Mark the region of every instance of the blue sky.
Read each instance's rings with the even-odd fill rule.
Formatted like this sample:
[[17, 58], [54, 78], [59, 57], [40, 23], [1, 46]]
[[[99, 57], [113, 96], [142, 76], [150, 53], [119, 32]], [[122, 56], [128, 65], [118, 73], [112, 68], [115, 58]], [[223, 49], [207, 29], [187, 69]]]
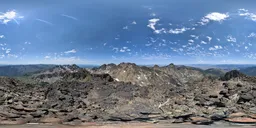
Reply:
[[99, 64], [108, 63], [131, 62], [142, 64], [167, 64], [171, 63], [182, 64], [246, 64], [252, 64], [256, 62], [256, 7], [255, 9], [256, 1], [252, 0], [216, 0], [212, 1], [200, 0], [131, 0], [127, 1], [115, 0], [42, 0], [38, 1], [32, 0], [7, 0], [0, 3], [0, 63], [5, 64], [69, 64], [73, 63], [80, 64]]

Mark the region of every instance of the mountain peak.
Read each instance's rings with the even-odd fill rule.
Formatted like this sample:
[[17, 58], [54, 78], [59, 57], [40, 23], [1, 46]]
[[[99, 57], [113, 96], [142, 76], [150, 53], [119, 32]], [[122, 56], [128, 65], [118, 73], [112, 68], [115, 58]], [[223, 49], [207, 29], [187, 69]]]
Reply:
[[230, 80], [234, 78], [239, 78], [247, 76], [246, 75], [242, 73], [237, 70], [233, 70], [228, 72], [224, 75], [225, 76], [220, 79], [227, 81], [228, 80]]

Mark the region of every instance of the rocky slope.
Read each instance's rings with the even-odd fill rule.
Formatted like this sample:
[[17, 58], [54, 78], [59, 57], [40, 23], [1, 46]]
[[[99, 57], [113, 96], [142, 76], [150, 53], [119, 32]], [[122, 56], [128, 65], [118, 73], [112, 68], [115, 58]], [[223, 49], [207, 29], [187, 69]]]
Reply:
[[[5, 77], [0, 77], [0, 124], [20, 124], [29, 122], [32, 123], [38, 122], [43, 123], [58, 123], [78, 125], [84, 122], [99, 121], [149, 121], [156, 122], [164, 120], [174, 123], [179, 123], [190, 122], [196, 124], [211, 124], [216, 121], [221, 120], [225, 120], [231, 122], [256, 123], [256, 78], [247, 76], [237, 71], [233, 71], [226, 73], [224, 77], [217, 79], [205, 76], [197, 70], [185, 67], [177, 67], [173, 65], [162, 67], [155, 66], [151, 68], [145, 67], [140, 67], [133, 64], [121, 64], [119, 65], [107, 65], [101, 68], [104, 73], [108, 70], [110, 74], [92, 74], [85, 70], [74, 65], [57, 67], [31, 75], [35, 80], [43, 82], [48, 79], [53, 79], [45, 85], [35, 84], [27, 84], [22, 81]], [[124, 76], [118, 77], [112, 78], [110, 73], [116, 73]], [[139, 74], [143, 81], [136, 81]], [[89, 77], [89, 80], [83, 80]], [[126, 82], [122, 82], [123, 78]]]
[[88, 69], [91, 73], [96, 74], [106, 73], [109, 74], [117, 81], [131, 82], [138, 85], [142, 86], [155, 85], [163, 85], [163, 84], [176, 86], [177, 85], [185, 84], [185, 83], [193, 81], [199, 81], [203, 79], [204, 75], [201, 71], [194, 68], [187, 67], [183, 66], [176, 66], [172, 64], [168, 65], [169, 66], [160, 67], [156, 65], [153, 67], [139, 66], [135, 64], [131, 63], [122, 63], [118, 65], [113, 64], [103, 65], [98, 68]]

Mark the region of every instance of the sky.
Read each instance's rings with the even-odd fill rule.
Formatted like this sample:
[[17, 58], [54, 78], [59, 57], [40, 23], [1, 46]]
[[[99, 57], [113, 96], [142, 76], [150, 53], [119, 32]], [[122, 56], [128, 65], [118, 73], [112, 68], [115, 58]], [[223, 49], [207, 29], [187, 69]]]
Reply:
[[256, 0], [250, 0], [175, 0], [100, 0], [1, 0], [0, 5], [0, 64], [96, 64], [111, 63], [130, 62], [140, 64], [167, 64], [171, 63], [180, 64], [256, 64]]

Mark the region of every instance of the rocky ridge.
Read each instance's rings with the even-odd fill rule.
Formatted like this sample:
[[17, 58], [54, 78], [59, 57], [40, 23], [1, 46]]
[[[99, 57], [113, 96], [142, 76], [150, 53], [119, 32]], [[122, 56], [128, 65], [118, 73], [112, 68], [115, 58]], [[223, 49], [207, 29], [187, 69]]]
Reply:
[[[0, 124], [42, 123], [58, 123], [76, 125], [82, 124], [85, 122], [98, 121], [96, 122], [109, 121], [146, 121], [155, 122], [167, 121], [173, 123], [182, 123], [187, 122], [195, 124], [211, 124], [218, 120], [239, 123], [246, 123], [255, 124], [256, 104], [256, 86], [255, 77], [249, 77], [237, 71], [228, 72], [224, 77], [217, 79], [208, 77], [196, 70], [186, 67], [177, 67], [174, 65], [170, 65], [163, 67], [155, 66], [150, 68], [146, 67], [141, 67], [134, 64], [127, 64], [123, 63], [119, 65], [106, 65], [97, 70], [98, 74], [93, 74], [84, 69], [75, 66], [59, 67], [33, 74], [31, 78], [40, 82], [46, 82], [44, 86], [37, 84], [26, 84], [22, 81], [5, 77], [0, 77]], [[126, 72], [127, 74], [117, 78], [111, 75], [115, 73], [121, 75]], [[143, 79], [135, 79], [139, 73]], [[44, 80], [54, 78], [54, 80], [49, 82]], [[109, 73], [110, 75], [106, 74], [99, 74], [100, 70], [104, 73]], [[143, 78], [144, 74], [147, 77]]]

